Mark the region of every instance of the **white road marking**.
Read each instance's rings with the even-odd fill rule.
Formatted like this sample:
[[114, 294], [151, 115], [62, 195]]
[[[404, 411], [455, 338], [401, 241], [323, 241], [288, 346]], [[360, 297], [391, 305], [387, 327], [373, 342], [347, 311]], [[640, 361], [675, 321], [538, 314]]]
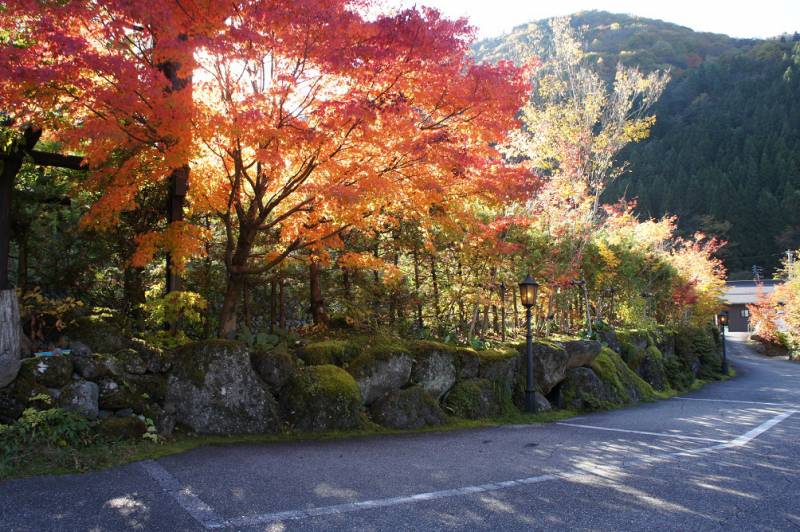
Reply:
[[284, 520], [294, 520], [320, 516], [347, 513], [368, 509], [378, 508], [473, 494], [499, 490], [557, 479], [556, 475], [541, 475], [521, 479], [422, 493], [412, 495], [362, 501], [322, 507], [300, 510], [261, 514], [252, 516], [244, 516], [227, 520], [220, 522], [206, 528], [245, 527], [261, 525]]
[[669, 439], [671, 438], [693, 440], [717, 443], [725, 443], [727, 440], [714, 439], [708, 438], [684, 435], [678, 434], [662, 433], [624, 429], [598, 426], [577, 424], [562, 422], [555, 423], [561, 425], [589, 429], [596, 430], [617, 432], [644, 435], [655, 436]]
[[748, 443], [760, 435], [797, 412], [796, 410], [790, 410], [774, 417], [744, 434], [725, 444], [728, 447], [739, 447]]
[[188, 489], [182, 486], [179, 480], [177, 479], [162, 466], [153, 460], [140, 461], [140, 465], [162, 488], [169, 496], [173, 499], [193, 518], [205, 528], [218, 528], [219, 524], [222, 520], [211, 507]]
[[703, 398], [676, 397], [672, 397], [673, 400], [695, 401], [718, 402], [722, 402], [744, 404], [749, 404], [762, 405], [773, 406], [786, 407], [790, 405], [780, 403], [762, 402], [748, 401], [740, 400]]
[[[255, 526], [289, 520], [297, 520], [320, 516], [341, 514], [377, 508], [393, 506], [501, 490], [553, 480], [565, 480], [576, 479], [591, 475], [586, 469], [577, 469], [519, 479], [395, 497], [377, 499], [297, 510], [265, 513], [226, 519], [220, 518], [211, 507], [194, 494], [182, 487], [179, 481], [155, 461], [149, 460], [140, 463], [142, 467], [161, 485], [164, 490], [200, 524], [207, 529], [234, 528]], [[646, 464], [657, 458], [695, 457], [713, 451], [741, 447], [797, 412], [797, 410], [790, 410], [773, 417], [744, 434], [733, 439], [712, 446], [682, 451], [665, 453], [624, 462], [628, 466]], [[623, 470], [623, 466], [610, 466], [598, 464], [591, 467], [593, 471]], [[624, 431], [633, 433], [662, 435], [657, 433], [649, 433], [641, 431]], [[599, 427], [585, 426], [591, 428]]]

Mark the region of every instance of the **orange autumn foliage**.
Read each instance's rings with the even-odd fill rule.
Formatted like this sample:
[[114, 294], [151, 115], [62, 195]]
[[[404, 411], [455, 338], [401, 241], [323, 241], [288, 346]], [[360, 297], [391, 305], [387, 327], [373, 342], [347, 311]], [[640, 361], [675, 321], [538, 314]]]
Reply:
[[[137, 193], [148, 185], [163, 183], [173, 171], [187, 164], [190, 170], [190, 212], [215, 214], [226, 234], [224, 261], [229, 275], [219, 332], [226, 334], [235, 329], [237, 305], [245, 276], [267, 272], [291, 255], [306, 249], [319, 254], [347, 230], [370, 227], [377, 220], [399, 210], [404, 216], [423, 220], [432, 208], [456, 197], [512, 197], [524, 188], [525, 174], [505, 164], [494, 148], [517, 123], [516, 113], [529, 91], [523, 70], [506, 63], [478, 66], [468, 55], [473, 32], [464, 20], [446, 20], [433, 9], [415, 8], [373, 18], [364, 16], [373, 2], [340, 0], [256, 0], [240, 3], [189, 0], [178, 2], [84, 1], [44, 4], [35, 0], [9, 0], [0, 14], [0, 26], [11, 28], [11, 39], [24, 46], [4, 45], [0, 68], [0, 106], [21, 122], [33, 122], [49, 131], [68, 148], [83, 154], [90, 173], [87, 185], [102, 193], [83, 222], [88, 225], [113, 228], [121, 212], [135, 208]], [[135, 262], [144, 263], [162, 248], [182, 260], [200, 251], [202, 234], [188, 222], [141, 238]]]

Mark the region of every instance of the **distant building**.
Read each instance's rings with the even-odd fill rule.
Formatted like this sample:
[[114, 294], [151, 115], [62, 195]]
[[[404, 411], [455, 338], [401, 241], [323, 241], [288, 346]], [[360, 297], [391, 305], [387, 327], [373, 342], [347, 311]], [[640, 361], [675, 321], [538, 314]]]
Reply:
[[726, 308], [729, 314], [729, 332], [749, 332], [752, 330], [749, 319], [749, 312], [746, 305], [757, 303], [760, 294], [768, 295], [774, 292], [776, 286], [782, 283], [782, 280], [772, 279], [768, 279], [757, 282], [753, 280], [739, 281], [731, 281], [727, 282], [727, 288], [724, 297]]

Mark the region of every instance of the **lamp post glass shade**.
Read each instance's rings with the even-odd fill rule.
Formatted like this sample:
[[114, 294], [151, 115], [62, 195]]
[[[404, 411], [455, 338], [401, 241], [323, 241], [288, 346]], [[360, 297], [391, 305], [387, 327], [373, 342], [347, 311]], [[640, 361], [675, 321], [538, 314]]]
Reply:
[[523, 281], [519, 283], [520, 299], [523, 306], [527, 308], [534, 306], [538, 295], [539, 284], [528, 275]]
[[719, 324], [724, 327], [728, 324], [728, 314], [727, 312], [723, 312], [718, 315]]

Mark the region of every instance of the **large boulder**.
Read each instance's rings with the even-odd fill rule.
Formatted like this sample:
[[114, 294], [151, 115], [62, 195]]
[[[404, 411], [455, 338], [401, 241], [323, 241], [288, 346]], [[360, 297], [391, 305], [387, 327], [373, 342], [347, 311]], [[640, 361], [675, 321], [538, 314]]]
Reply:
[[18, 379], [25, 380], [29, 379], [42, 386], [49, 388], [59, 388], [71, 382], [73, 373], [73, 364], [69, 357], [61, 355], [56, 355], [47, 357], [34, 357], [23, 359], [21, 367], [18, 375]]
[[170, 369], [170, 361], [162, 349], [149, 344], [145, 341], [139, 338], [132, 338], [128, 340], [129, 347], [138, 353], [146, 368], [146, 371], [150, 373], [164, 373]]
[[324, 365], [328, 364], [344, 366], [360, 354], [360, 347], [357, 342], [353, 342], [343, 339], [326, 339], [303, 345], [298, 351], [298, 355], [307, 365]]
[[245, 344], [223, 340], [211, 340], [186, 345], [175, 350], [172, 354], [172, 368], [167, 386], [166, 403], [175, 410], [176, 420], [196, 433], [217, 434], [258, 433], [272, 432], [278, 427], [277, 404], [253, 369], [250, 360], [250, 353]]
[[[533, 343], [534, 376], [536, 383], [536, 388], [542, 393], [546, 395], [565, 378], [569, 356], [563, 346], [556, 344], [539, 341]], [[524, 343], [520, 348], [519, 379], [524, 379], [527, 370], [526, 349]]]
[[97, 432], [103, 437], [110, 440], [131, 439], [141, 438], [147, 431], [147, 425], [140, 417], [131, 415], [122, 417], [112, 416], [101, 419], [96, 428]]
[[598, 340], [612, 350], [618, 353], [621, 353], [622, 347], [615, 330], [607, 326], [603, 328], [595, 331]]
[[453, 354], [446, 350], [434, 346], [416, 353], [411, 375], [411, 382], [420, 385], [423, 390], [438, 400], [452, 388], [456, 381], [457, 372]]
[[429, 425], [438, 425], [444, 422], [445, 417], [436, 398], [431, 395], [419, 384], [411, 387], [391, 392], [386, 396], [373, 403], [370, 409], [371, 417], [379, 424], [388, 427], [398, 429], [414, 429]]
[[638, 402], [642, 400], [651, 400], [656, 397], [652, 387], [646, 382], [624, 362], [620, 355], [604, 347], [591, 365], [593, 372], [603, 381], [606, 391], [615, 404], [628, 404]]
[[676, 341], [674, 332], [664, 327], [661, 327], [658, 332], [655, 339], [655, 346], [662, 354], [665, 358], [669, 358], [675, 356], [675, 341]]
[[471, 419], [493, 417], [502, 414], [504, 409], [503, 395], [496, 382], [481, 378], [458, 381], [445, 398], [445, 407], [456, 416]]
[[275, 348], [271, 350], [257, 350], [251, 354], [251, 363], [258, 376], [273, 390], [277, 392], [282, 388], [294, 374], [296, 370], [295, 358], [284, 349]]
[[592, 410], [610, 408], [618, 404], [614, 395], [609, 392], [605, 384], [592, 369], [585, 367], [579, 367], [568, 370], [565, 379], [558, 389], [556, 400], [559, 408], [563, 408], [580, 410], [587, 409]]
[[362, 398], [358, 384], [348, 372], [334, 365], [314, 365], [301, 368], [289, 379], [281, 395], [281, 406], [286, 418], [294, 428], [310, 431], [356, 428], [362, 426]]
[[520, 364], [520, 358], [518, 352], [512, 349], [492, 349], [478, 352], [480, 362], [478, 377], [482, 379], [486, 379], [496, 383], [504, 391], [509, 392], [513, 389], [518, 368]]
[[122, 368], [126, 373], [136, 375], [142, 375], [148, 372], [148, 361], [141, 353], [134, 349], [130, 348], [125, 348], [114, 354], [113, 358]]
[[664, 390], [669, 386], [664, 364], [664, 358], [662, 354], [655, 345], [647, 348], [639, 360], [636, 371], [639, 376], [657, 390]]
[[81, 380], [72, 383], [63, 388], [59, 397], [59, 405], [66, 410], [74, 412], [92, 420], [97, 419], [99, 412], [99, 386], [95, 383], [90, 381]]
[[146, 402], [155, 402], [163, 404], [165, 402], [167, 393], [167, 379], [164, 375], [147, 374], [143, 375], [127, 375], [123, 382], [136, 394]]
[[121, 379], [104, 378], [98, 382], [99, 394], [99, 408], [106, 410], [121, 410], [130, 409], [138, 414], [142, 413], [148, 401], [147, 398], [135, 389], [127, 382]]
[[19, 401], [13, 392], [12, 387], [7, 387], [0, 391], [0, 424], [11, 424], [20, 417], [25, 408], [25, 404]]
[[456, 348], [454, 351], [454, 361], [456, 366], [457, 376], [458, 380], [478, 378], [480, 363], [480, 358], [478, 354], [474, 349], [468, 348]]
[[409, 382], [414, 359], [409, 353], [400, 351], [386, 351], [384, 352], [366, 353], [356, 358], [350, 365], [348, 370], [353, 376], [358, 384], [364, 404], [368, 405], [387, 394], [403, 387]]
[[592, 363], [599, 353], [602, 346], [599, 341], [589, 340], [573, 340], [564, 342], [564, 348], [568, 356], [566, 369], [570, 369], [584, 366], [588, 366]]

